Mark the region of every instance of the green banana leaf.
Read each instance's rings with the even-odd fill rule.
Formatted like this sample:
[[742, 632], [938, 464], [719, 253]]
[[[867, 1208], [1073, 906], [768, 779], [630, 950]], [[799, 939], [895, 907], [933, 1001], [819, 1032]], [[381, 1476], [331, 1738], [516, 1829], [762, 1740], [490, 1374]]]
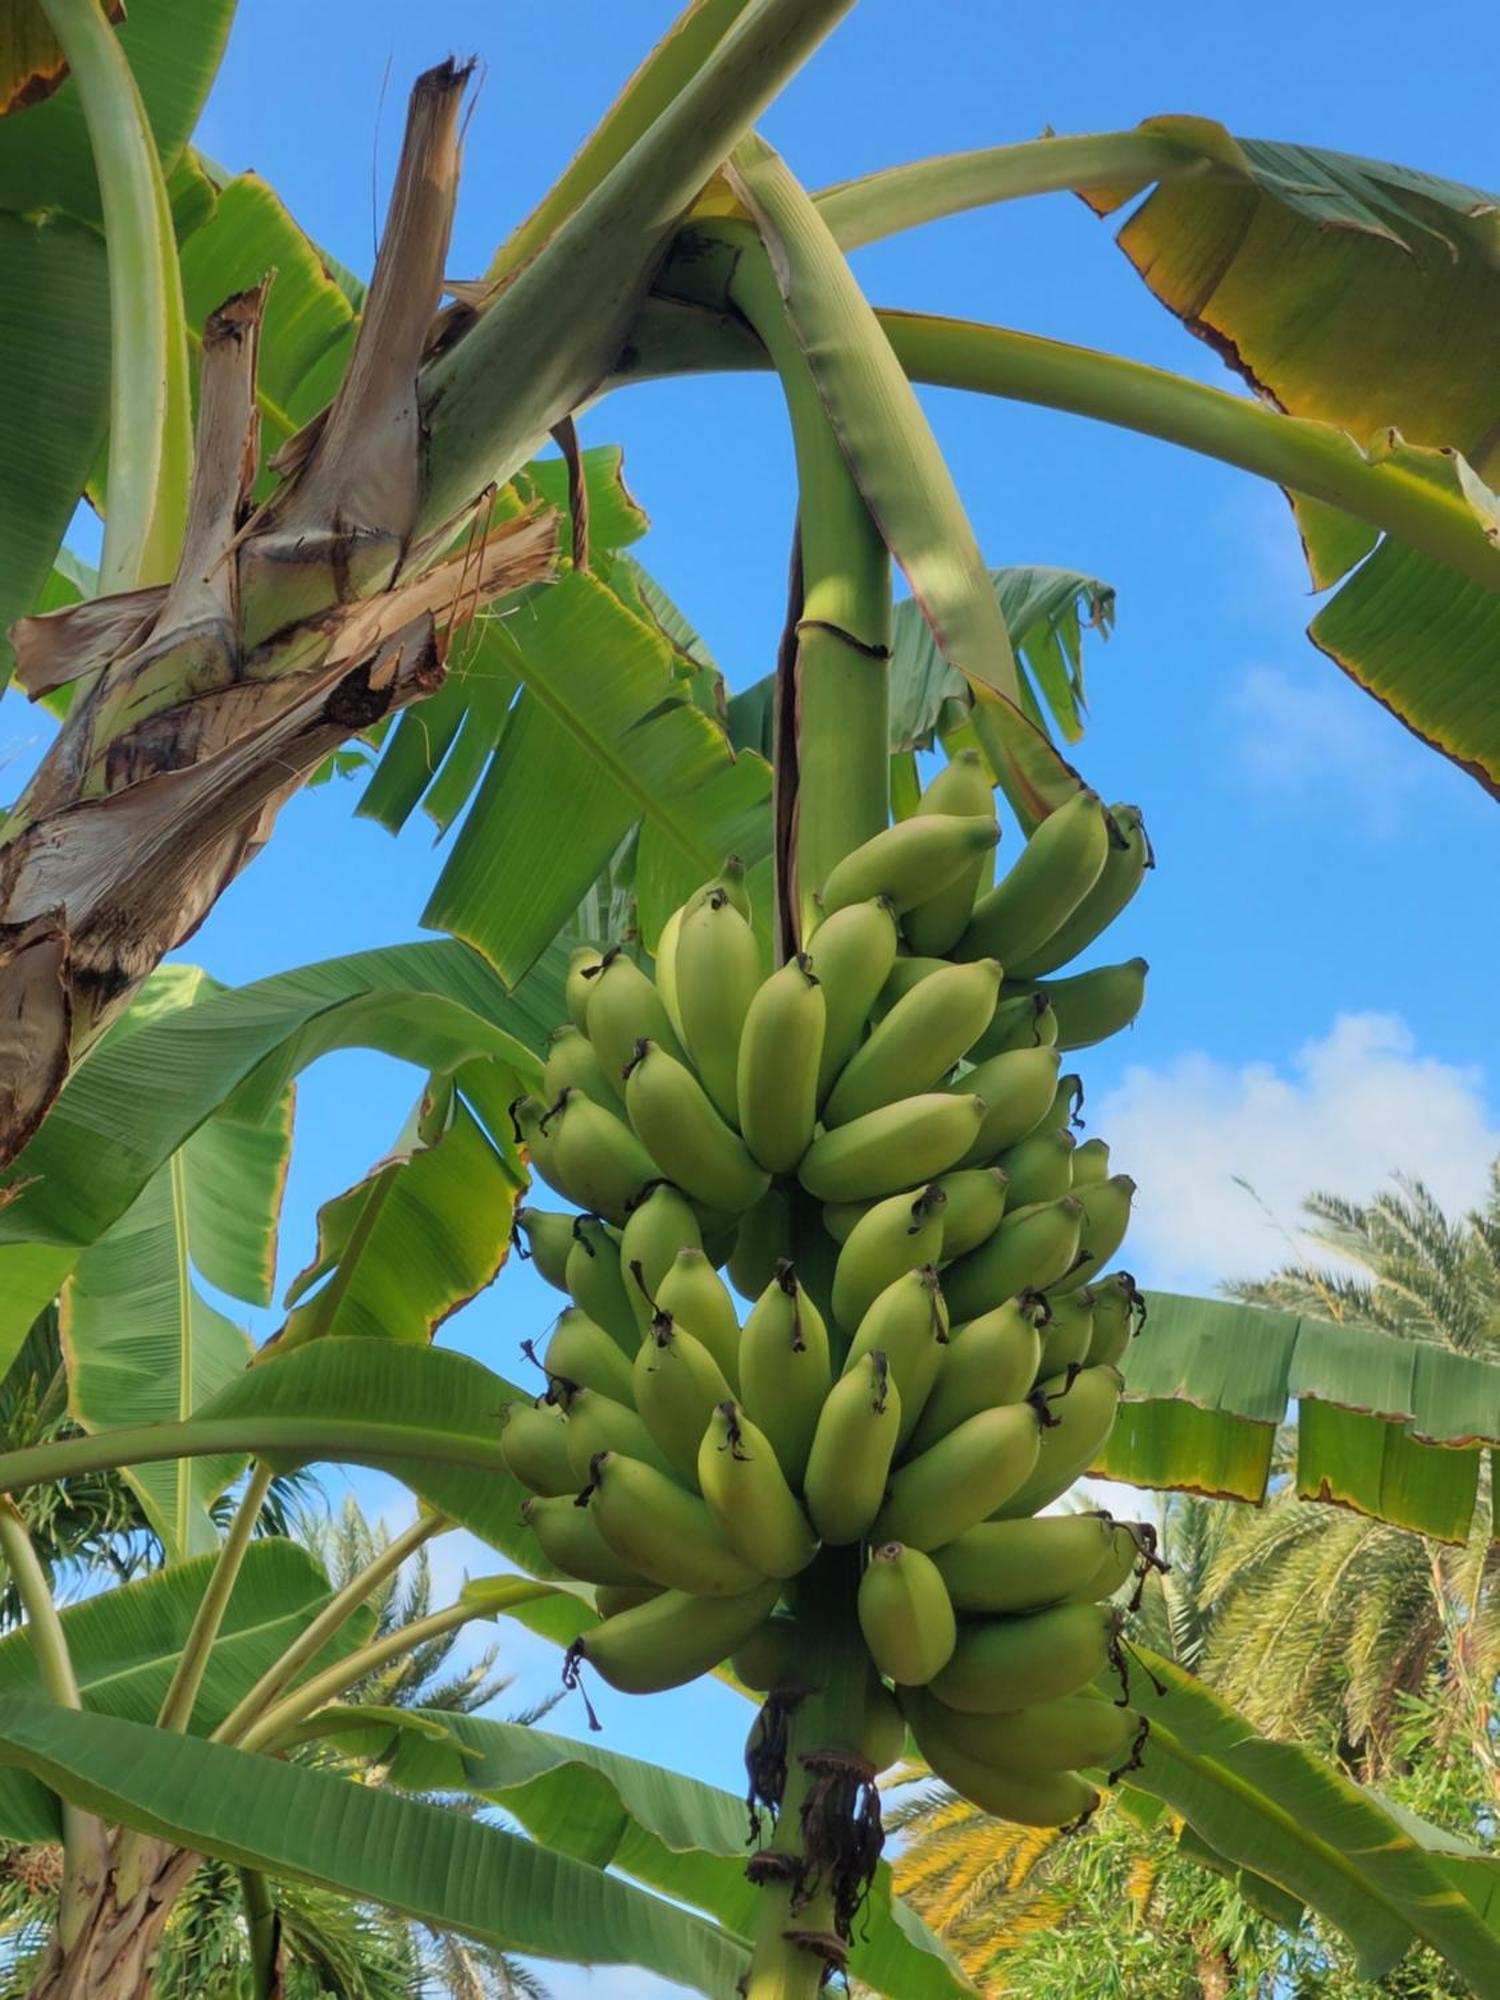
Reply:
[[[154, 1724], [197, 1611], [214, 1559], [203, 1557], [91, 1596], [61, 1610], [61, 1621], [85, 1709], [143, 1724]], [[305, 1549], [284, 1540], [269, 1538], [251, 1543], [232, 1591], [218, 1636], [209, 1657], [190, 1726], [197, 1734], [212, 1732], [327, 1602], [331, 1593], [326, 1575]], [[51, 1841], [60, 1837], [57, 1800], [36, 1778], [14, 1766], [0, 1773], [0, 1836], [18, 1841]], [[31, 1637], [22, 1629], [0, 1638], [0, 1697], [41, 1696]], [[333, 1637], [298, 1679], [320, 1670], [364, 1642], [374, 1625], [370, 1612], [361, 1610]]]
[[744, 1943], [674, 1904], [484, 1822], [322, 1771], [97, 1714], [66, 1710], [12, 1695], [0, 1699], [0, 1761], [29, 1771], [73, 1803], [110, 1821], [271, 1876], [304, 1881], [512, 1951], [594, 1965], [632, 1964], [705, 1993], [731, 1994], [749, 1956]]
[[1188, 1490], [1255, 1502], [1265, 1498], [1277, 1429], [1296, 1406], [1297, 1491], [1448, 1542], [1463, 1542], [1471, 1532], [1482, 1454], [1500, 1446], [1500, 1364], [1374, 1331], [1236, 1302], [1152, 1293], [1144, 1329], [1122, 1361], [1126, 1392], [1115, 1428], [1094, 1469], [1098, 1475], [1154, 1488]]

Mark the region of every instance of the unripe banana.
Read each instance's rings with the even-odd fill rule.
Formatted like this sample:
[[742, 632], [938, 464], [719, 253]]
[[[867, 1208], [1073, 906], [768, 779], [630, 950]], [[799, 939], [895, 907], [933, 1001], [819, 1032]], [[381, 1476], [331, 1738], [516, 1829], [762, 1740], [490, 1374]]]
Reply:
[[897, 1764], [905, 1757], [907, 1736], [906, 1723], [898, 1702], [889, 1689], [872, 1674], [868, 1679], [865, 1694], [865, 1710], [860, 1731], [859, 1752], [878, 1774]]
[[1109, 1605], [1062, 1605], [1024, 1616], [986, 1619], [963, 1627], [948, 1665], [932, 1684], [931, 1694], [947, 1706], [971, 1715], [1011, 1711], [1076, 1692], [1109, 1668], [1120, 1623], [1119, 1614]]
[[659, 1692], [685, 1684], [712, 1670], [766, 1618], [779, 1596], [779, 1584], [768, 1579], [738, 1596], [707, 1597], [670, 1589], [633, 1609], [616, 1614], [584, 1634], [576, 1643], [576, 1656], [586, 1660], [619, 1692], [635, 1694]]
[[621, 1090], [606, 1075], [597, 1055], [587, 1037], [569, 1023], [556, 1028], [550, 1036], [544, 1072], [545, 1095], [548, 1103], [554, 1103], [568, 1087], [580, 1090], [597, 1104], [617, 1115], [621, 1101]]
[[901, 1420], [900, 1393], [890, 1378], [883, 1353], [870, 1353], [832, 1385], [821, 1407], [806, 1467], [803, 1492], [808, 1514], [819, 1537], [834, 1547], [861, 1540], [881, 1507]]
[[574, 1217], [568, 1214], [544, 1210], [528, 1204], [514, 1210], [513, 1227], [524, 1239], [524, 1248], [517, 1253], [533, 1261], [539, 1274], [556, 1289], [568, 1290], [567, 1261], [572, 1246]]
[[569, 1308], [559, 1315], [545, 1349], [543, 1363], [549, 1378], [594, 1390], [621, 1402], [633, 1401], [632, 1365], [615, 1340], [578, 1308]]
[[743, 1407], [769, 1437], [788, 1482], [795, 1488], [801, 1488], [812, 1442], [832, 1379], [828, 1332], [818, 1308], [800, 1287], [792, 1264], [784, 1260], [747, 1317], [740, 1343], [740, 1379]]
[[1002, 986], [1002, 994], [989, 1027], [974, 1045], [971, 1056], [976, 1063], [1013, 1049], [1056, 1045], [1058, 1026], [1056, 1019], [1041, 993], [1024, 991], [1011, 996]]
[[779, 1612], [767, 1617], [732, 1654], [730, 1664], [736, 1678], [749, 1690], [763, 1694], [799, 1681], [805, 1671], [807, 1660], [806, 1638], [794, 1618]]
[[937, 1776], [987, 1814], [1017, 1824], [1038, 1827], [1066, 1827], [1084, 1820], [1097, 1806], [1099, 1793], [1075, 1771], [1060, 1771], [1041, 1776], [1024, 1777], [987, 1765], [965, 1752], [960, 1743], [945, 1733], [938, 1733], [928, 1720], [923, 1731], [913, 1718], [913, 1732], [926, 1761]]
[[759, 946], [750, 925], [731, 902], [725, 889], [717, 887], [682, 920], [676, 944], [674, 969], [683, 1040], [707, 1094], [723, 1118], [738, 1125], [737, 1071], [741, 1036], [746, 1014], [761, 983]]
[[[943, 889], [908, 910], [902, 926], [914, 952], [946, 954], [959, 939], [971, 918], [976, 898], [992, 877], [992, 849], [979, 852]], [[924, 791], [917, 808], [918, 815], [949, 813], [961, 816], [994, 818], [994, 800], [988, 772], [978, 751], [962, 748]]]
[[826, 1024], [826, 999], [810, 958], [800, 953], [761, 983], [749, 1005], [739, 1043], [737, 1090], [741, 1128], [751, 1153], [762, 1167], [777, 1174], [792, 1171], [811, 1141], [817, 1117], [817, 1085]]
[[1086, 1359], [1089, 1366], [1104, 1365], [1119, 1366], [1133, 1333], [1145, 1320], [1144, 1302], [1132, 1276], [1123, 1270], [1092, 1281], [1089, 1288], [1094, 1298], [1092, 1338]]
[[699, 1220], [685, 1196], [676, 1188], [660, 1181], [631, 1209], [620, 1236], [620, 1263], [628, 1299], [637, 1323], [638, 1341], [649, 1331], [659, 1289], [681, 1249], [703, 1249]]
[[1150, 1559], [1155, 1550], [1156, 1534], [1152, 1525], [1144, 1523], [1118, 1523], [1111, 1530], [1109, 1551], [1099, 1567], [1086, 1583], [1068, 1594], [1073, 1602], [1104, 1602], [1113, 1598]]
[[993, 1235], [977, 1249], [945, 1270], [944, 1287], [952, 1320], [961, 1321], [976, 1318], [1024, 1292], [1045, 1290], [1074, 1265], [1084, 1210], [1075, 1196], [1064, 1196], [1061, 1200], [1007, 1213]]
[[604, 1541], [588, 1509], [580, 1507], [575, 1497], [532, 1498], [522, 1503], [522, 1514], [551, 1565], [582, 1582], [609, 1585], [639, 1585], [644, 1579]]
[[1065, 1375], [1069, 1369], [1082, 1367], [1086, 1361], [1092, 1339], [1094, 1294], [1086, 1284], [1071, 1290], [1050, 1294], [1051, 1316], [1043, 1332], [1037, 1379], [1046, 1380]]
[[595, 1608], [601, 1619], [606, 1619], [645, 1603], [661, 1594], [660, 1587], [649, 1583], [631, 1585], [599, 1585], [594, 1588], [593, 1595]]
[[568, 1289], [579, 1308], [606, 1331], [627, 1356], [632, 1358], [640, 1341], [639, 1327], [631, 1297], [634, 1286], [628, 1282], [620, 1260], [620, 1243], [597, 1217], [584, 1215], [573, 1219], [572, 1240], [566, 1267]]
[[[981, 1033], [993, 1013], [1000, 976], [998, 963], [983, 959], [972, 965], [950, 965], [924, 979], [892, 1007], [849, 1061], [827, 1099], [823, 1114], [826, 1126], [840, 1125], [883, 1106], [926, 1090], [943, 1078]], [[1050, 1100], [1051, 1087], [1037, 1115]]]
[[996, 957], [1014, 974], [1014, 964], [1034, 957], [1067, 920], [1100, 878], [1110, 848], [1109, 826], [1097, 795], [1084, 789], [1040, 822], [1012, 869], [975, 906], [972, 919], [952, 955], [960, 959]]
[[571, 1024], [581, 1032], [587, 1034], [587, 1004], [592, 988], [592, 979], [585, 974], [596, 974], [603, 962], [603, 951], [591, 946], [580, 946], [571, 952], [565, 977], [564, 992], [565, 1005]]
[[858, 1590], [858, 1619], [868, 1649], [878, 1672], [901, 1685], [923, 1686], [941, 1670], [953, 1653], [957, 1635], [954, 1611], [941, 1577], [927, 1554], [889, 1540], [873, 1550]]
[[947, 1263], [970, 1252], [988, 1239], [999, 1225], [1011, 1196], [1007, 1175], [1001, 1167], [961, 1169], [941, 1177], [936, 1184], [947, 1198], [943, 1216], [943, 1240], [940, 1262]]
[[1074, 1050], [1098, 1044], [1132, 1025], [1144, 1004], [1148, 963], [1143, 957], [1137, 957], [1121, 964], [1096, 968], [1070, 978], [1049, 981], [1037, 987], [1037, 992], [1046, 997], [1058, 1024], [1057, 1046], [1064, 1050]]
[[761, 1577], [732, 1550], [706, 1502], [646, 1463], [608, 1452], [594, 1459], [587, 1504], [606, 1543], [636, 1574], [674, 1590], [692, 1591], [705, 1596], [733, 1596], [752, 1590]]
[[987, 1164], [1031, 1134], [1044, 1119], [1054, 1100], [1060, 1058], [1055, 1050], [1045, 1047], [1011, 1051], [992, 1058], [965, 1073], [949, 1090], [980, 1095], [987, 1107], [979, 1131], [960, 1164], [967, 1166]]
[[564, 1405], [567, 1415], [564, 1440], [576, 1492], [589, 1482], [592, 1460], [602, 1452], [616, 1452], [651, 1464], [664, 1473], [673, 1473], [670, 1463], [633, 1407], [590, 1389], [581, 1389], [566, 1396]]
[[818, 1542], [781, 1468], [769, 1437], [731, 1400], [717, 1405], [700, 1442], [697, 1461], [698, 1484], [731, 1547], [757, 1572], [779, 1578], [791, 1577], [807, 1567], [817, 1552]]
[[1030, 1613], [1083, 1594], [1113, 1552], [1114, 1523], [1103, 1513], [1039, 1516], [977, 1524], [933, 1554], [954, 1604], [963, 1611], [1008, 1614]]
[[658, 1308], [672, 1315], [679, 1329], [693, 1334], [714, 1359], [732, 1391], [738, 1388], [740, 1327], [733, 1300], [705, 1252], [688, 1247], [680, 1251], [655, 1290]]
[[898, 956], [887, 979], [870, 1011], [871, 1020], [882, 1020], [897, 1003], [911, 993], [919, 984], [932, 975], [949, 968], [950, 961], [942, 958], [904, 954]]
[[994, 818], [936, 813], [914, 816], [882, 830], [833, 867], [819, 898], [826, 917], [854, 903], [881, 897], [888, 899], [898, 916], [934, 894], [995, 847], [1000, 834]]
[[1048, 1392], [1048, 1411], [1054, 1423], [1043, 1430], [1037, 1464], [1024, 1486], [996, 1510], [997, 1518], [1012, 1519], [1038, 1511], [1060, 1497], [1095, 1460], [1114, 1425], [1122, 1383], [1116, 1370], [1104, 1366], [1084, 1369], [1068, 1384], [1067, 1379], [1038, 1385], [1041, 1391]]
[[1084, 1098], [1084, 1089], [1081, 1077], [1075, 1073], [1068, 1073], [1059, 1077], [1052, 1104], [1040, 1122], [1038, 1129], [1062, 1129], [1069, 1126], [1080, 1126], [1083, 1122], [1081, 1115]]
[[1027, 1402], [982, 1411], [962, 1422], [923, 1452], [897, 1467], [891, 1476], [888, 1495], [871, 1529], [872, 1534], [923, 1549], [940, 1548], [999, 1508], [1026, 1480], [1036, 1466], [1041, 1424], [1037, 1410]]
[[740, 1218], [737, 1232], [727, 1258], [728, 1273], [736, 1290], [747, 1300], [756, 1300], [773, 1280], [777, 1266], [791, 1255], [791, 1206], [785, 1189], [773, 1183], [762, 1198]]
[[931, 1180], [951, 1169], [972, 1145], [988, 1107], [978, 1095], [937, 1092], [914, 1096], [864, 1115], [815, 1139], [800, 1163], [797, 1175], [808, 1192], [824, 1202], [868, 1200]]
[[827, 1231], [839, 1245], [845, 1243], [859, 1221], [868, 1213], [875, 1204], [867, 1201], [823, 1204], [822, 1217]]
[[1072, 1161], [1072, 1185], [1075, 1190], [1107, 1178], [1109, 1171], [1109, 1146], [1104, 1140], [1096, 1137], [1076, 1146]]
[[898, 1451], [913, 1431], [936, 1378], [948, 1335], [948, 1314], [935, 1268], [931, 1265], [903, 1274], [880, 1292], [860, 1320], [844, 1361], [843, 1374], [853, 1370], [866, 1354], [883, 1352], [892, 1383], [900, 1393], [901, 1414], [897, 1432]]
[[517, 1143], [524, 1148], [531, 1171], [566, 1200], [573, 1202], [576, 1198], [565, 1183], [558, 1162], [557, 1136], [546, 1108], [535, 1098], [524, 1095], [513, 1100], [508, 1107]]
[[1154, 859], [1138, 807], [1117, 804], [1108, 810], [1110, 837], [1108, 853], [1098, 881], [1069, 916], [1050, 936], [1043, 947], [1028, 956], [1017, 956], [1007, 963], [1008, 973], [1017, 978], [1035, 979], [1069, 962], [1097, 938], [1129, 902]]
[[672, 912], [664, 922], [658, 936], [654, 957], [653, 980], [673, 1028], [680, 1042], [686, 1044], [683, 1021], [678, 1000], [676, 976], [676, 951], [682, 925], [688, 912], [688, 905], [682, 905]]
[[545, 1497], [575, 1494], [579, 1486], [566, 1451], [566, 1421], [560, 1408], [550, 1403], [535, 1405], [517, 1402], [506, 1405], [506, 1419], [501, 1441], [502, 1454], [508, 1469], [531, 1493]]
[[770, 1177], [758, 1167], [738, 1135], [720, 1116], [691, 1070], [651, 1039], [638, 1044], [626, 1082], [626, 1101], [633, 1126], [656, 1164], [657, 1171], [711, 1207], [735, 1215], [752, 1205], [765, 1190]]
[[927, 1692], [907, 1699], [915, 1730], [949, 1738], [977, 1761], [1015, 1777], [1043, 1777], [1052, 1773], [1093, 1768], [1109, 1769], [1125, 1764], [1140, 1731], [1141, 1715], [1096, 1693], [1073, 1694], [1039, 1702], [1022, 1709], [984, 1715], [967, 1715], [946, 1709]]
[[1075, 1270], [1065, 1275], [1053, 1289], [1066, 1290], [1098, 1274], [1118, 1250], [1127, 1232], [1136, 1184], [1129, 1175], [1114, 1175], [1103, 1181], [1087, 1184], [1074, 1194], [1084, 1210], [1080, 1231], [1078, 1262]]
[[835, 1265], [831, 1301], [835, 1319], [846, 1332], [853, 1333], [878, 1295], [907, 1272], [936, 1265], [943, 1251], [946, 1196], [935, 1183], [922, 1190], [886, 1198], [867, 1209], [847, 1237]]
[[998, 1164], [1004, 1169], [1009, 1181], [1008, 1201], [1010, 1206], [1017, 1208], [1058, 1199], [1073, 1188], [1073, 1156], [1077, 1148], [1072, 1133], [1066, 1130], [1042, 1129], [1034, 1132], [1002, 1155]]
[[689, 1332], [676, 1326], [670, 1312], [658, 1312], [651, 1332], [641, 1344], [633, 1368], [633, 1395], [638, 1412], [675, 1473], [691, 1484], [697, 1483], [698, 1447], [717, 1404], [731, 1394], [728, 1382], [707, 1348]]
[[984, 1410], [1019, 1403], [1029, 1393], [1035, 1381], [1041, 1350], [1041, 1328], [1050, 1310], [1039, 1294], [1017, 1298], [951, 1331], [941, 1359], [936, 1379], [910, 1441], [910, 1452], [923, 1452], [961, 1423]]
[[592, 982], [587, 1004], [587, 1032], [606, 1076], [619, 1095], [623, 1093], [623, 1075], [633, 1060], [638, 1042], [647, 1038], [680, 1060], [683, 1051], [665, 1006], [653, 982], [617, 946], [604, 955], [596, 969], [585, 968], [583, 976]]
[[659, 1171], [646, 1149], [622, 1118], [601, 1108], [579, 1090], [566, 1090], [547, 1115], [548, 1133], [554, 1137], [553, 1159], [567, 1194], [579, 1207], [596, 1212], [615, 1224], [623, 1223], [632, 1205]]
[[895, 963], [898, 939], [895, 918], [888, 903], [877, 899], [851, 905], [819, 923], [808, 942], [825, 998], [825, 1026], [818, 1081], [820, 1103], [857, 1048], [878, 997]]

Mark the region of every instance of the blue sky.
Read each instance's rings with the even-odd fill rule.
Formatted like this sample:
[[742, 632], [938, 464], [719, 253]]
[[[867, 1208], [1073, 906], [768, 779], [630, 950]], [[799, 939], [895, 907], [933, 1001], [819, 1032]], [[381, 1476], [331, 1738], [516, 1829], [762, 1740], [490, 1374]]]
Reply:
[[[1143, 951], [1154, 968], [1146, 1013], [1129, 1038], [1087, 1060], [1094, 1122], [1143, 1186], [1132, 1264], [1145, 1279], [1187, 1288], [1269, 1264], [1285, 1248], [1298, 1194], [1310, 1184], [1366, 1193], [1396, 1167], [1418, 1169], [1453, 1203], [1477, 1196], [1500, 1123], [1492, 1070], [1497, 947], [1488, 912], [1500, 863], [1500, 816], [1479, 791], [1344, 681], [1302, 636], [1312, 606], [1283, 500], [1248, 477], [1135, 437], [1043, 412], [933, 392], [926, 403], [990, 561], [1067, 564], [1119, 589], [1118, 631], [1089, 655], [1092, 721], [1079, 761], [1103, 794], [1143, 804], [1162, 864], [1119, 931], [1119, 957]], [[1162, 111], [1210, 114], [1240, 133], [1334, 145], [1492, 186], [1490, 79], [1472, 54], [1493, 27], [1488, 7], [1449, 4], [1442, 34], [1415, 34], [1408, 7], [1261, 0], [1253, 15], [1168, 0], [1132, 17], [1098, 0], [1060, 9], [864, 0], [764, 121], [794, 171], [813, 187], [909, 157], [1061, 131], [1117, 128]], [[384, 197], [410, 77], [451, 50], [482, 58], [450, 271], [469, 276], [551, 179], [674, 9], [662, 1], [486, 4], [260, 0], [244, 7], [198, 138], [225, 166], [265, 173], [313, 235], [362, 272], [372, 260], [372, 195]], [[623, 443], [629, 481], [655, 524], [638, 552], [706, 635], [735, 686], [760, 676], [774, 658], [792, 501], [789, 450], [771, 382], [752, 378], [636, 389], [589, 414], [585, 441]], [[1220, 364], [1157, 306], [1082, 204], [1062, 196], [952, 221], [858, 254], [858, 272], [876, 301], [965, 314], [1118, 351], [1220, 383]], [[267, 854], [228, 892], [190, 950], [220, 978], [240, 982], [318, 957], [412, 936], [438, 861], [421, 822], [396, 841], [350, 815], [356, 791], [337, 785], [293, 801]], [[305, 1080], [285, 1230], [285, 1273], [306, 1261], [315, 1205], [359, 1175], [393, 1140], [418, 1079], [379, 1059], [340, 1056]], [[714, 1688], [658, 1702], [601, 1701], [611, 1743], [734, 1785], [744, 1707]], [[553, 1308], [531, 1274], [513, 1269], [446, 1332], [507, 1371]], [[0, 758], [23, 764], [39, 725], [9, 698], [0, 716]], [[551, 1682], [556, 1657], [501, 1634], [528, 1694]], [[593, 1988], [633, 1999], [665, 1989], [608, 1975]], [[564, 1730], [584, 1726], [571, 1704], [554, 1718]]]

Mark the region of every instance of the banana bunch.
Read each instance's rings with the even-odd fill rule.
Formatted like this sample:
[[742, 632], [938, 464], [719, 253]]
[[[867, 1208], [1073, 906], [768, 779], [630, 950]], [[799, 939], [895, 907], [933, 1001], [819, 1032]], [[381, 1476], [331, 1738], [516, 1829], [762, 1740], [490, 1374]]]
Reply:
[[796, 1678], [808, 1568], [824, 1547], [859, 1550], [858, 1623], [870, 1661], [869, 1756], [879, 1769], [902, 1754], [908, 1729], [933, 1770], [985, 1809], [1033, 1825], [1065, 1825], [1090, 1809], [1096, 1793], [1081, 1771], [1115, 1770], [1130, 1756], [1141, 1721], [1093, 1685], [1118, 1656], [1117, 1595], [1151, 1558], [1149, 1530], [1100, 1515], [1043, 1514], [1097, 1457], [1116, 1418], [1122, 1356], [1141, 1309], [1130, 1275], [1108, 1269], [1128, 1226], [1134, 1182], [1111, 1171], [1107, 1146], [1073, 1138], [1082, 1087], [1060, 1058], [1129, 1024], [1144, 997], [1144, 960], [1053, 978], [1126, 904], [1152, 858], [1138, 814], [1082, 791], [1043, 822], [1000, 883], [990, 881], [999, 828], [979, 755], [960, 751], [905, 821], [884, 830], [833, 868], [804, 951], [772, 971], [764, 961], [737, 863], [699, 890], [664, 926], [652, 977], [621, 949], [575, 951], [565, 980], [568, 1021], [551, 1038], [543, 1096], [511, 1107], [534, 1170], [578, 1213], [523, 1209], [517, 1223], [540, 1273], [569, 1298], [540, 1354], [546, 1394], [509, 1408], [503, 1455], [522, 1485], [538, 1563], [594, 1586], [600, 1618], [573, 1649], [618, 1690], [647, 1693], [680, 1685], [728, 1660], [747, 1687], [774, 1689]]

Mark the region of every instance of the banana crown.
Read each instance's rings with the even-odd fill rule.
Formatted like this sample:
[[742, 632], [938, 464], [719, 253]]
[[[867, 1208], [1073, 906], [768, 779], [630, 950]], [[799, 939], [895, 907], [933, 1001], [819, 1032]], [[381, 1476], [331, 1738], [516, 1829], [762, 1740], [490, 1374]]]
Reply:
[[1126, 905], [1153, 860], [1139, 814], [1081, 791], [1048, 816], [994, 881], [998, 821], [983, 756], [961, 750], [927, 789], [916, 811], [839, 861], [812, 900], [820, 914], [801, 950], [774, 971], [736, 860], [661, 926], [654, 964], [616, 944], [574, 950], [563, 985], [567, 1017], [549, 1039], [542, 1095], [511, 1106], [517, 1142], [566, 1207], [517, 1210], [516, 1248], [572, 1300], [545, 1346], [546, 1398], [510, 1406], [501, 1444], [544, 1570], [594, 1585], [600, 1614], [569, 1655], [628, 1692], [679, 1686], [731, 1656], [745, 1684], [774, 1689], [809, 1656], [798, 1637], [825, 1550], [848, 1550], [860, 1576], [856, 1619], [870, 1663], [868, 1754], [880, 1766], [900, 1756], [908, 1726], [934, 1769], [981, 1805], [1035, 1825], [1067, 1824], [1095, 1798], [1080, 1770], [1125, 1769], [1144, 1729], [1133, 1712], [1081, 1691], [1118, 1660], [1116, 1599], [1156, 1561], [1149, 1531], [1102, 1516], [1048, 1516], [1041, 1511], [1100, 1455], [1122, 1390], [1120, 1368], [1145, 1306], [1130, 1274], [1107, 1269], [1127, 1230], [1135, 1187], [1098, 1139], [1077, 1142], [1084, 1092], [1061, 1056], [1129, 1026], [1145, 996], [1144, 960], [1065, 971]]

